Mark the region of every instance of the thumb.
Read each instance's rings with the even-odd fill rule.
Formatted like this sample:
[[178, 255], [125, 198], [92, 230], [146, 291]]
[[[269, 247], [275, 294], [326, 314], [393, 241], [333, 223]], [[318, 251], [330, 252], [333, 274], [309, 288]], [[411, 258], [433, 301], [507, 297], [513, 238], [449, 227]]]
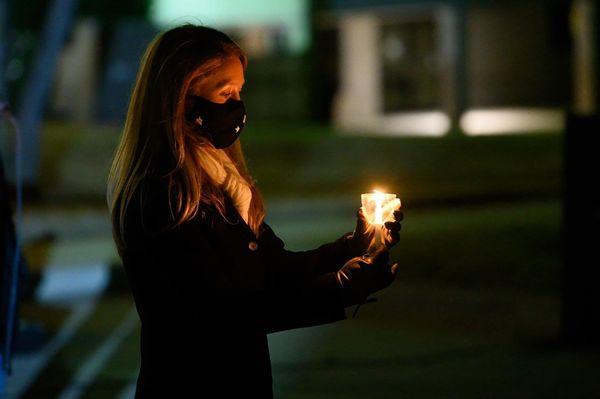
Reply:
[[366, 232], [368, 228], [368, 222], [365, 215], [364, 210], [365, 209], [361, 206], [357, 211], [356, 216], [357, 214], [357, 219], [356, 230], [355, 230], [358, 234]]

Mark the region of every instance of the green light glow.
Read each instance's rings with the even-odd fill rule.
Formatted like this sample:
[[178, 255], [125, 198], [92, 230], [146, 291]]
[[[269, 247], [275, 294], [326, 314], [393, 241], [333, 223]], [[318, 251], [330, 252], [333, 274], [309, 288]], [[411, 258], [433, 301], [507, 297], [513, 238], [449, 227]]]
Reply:
[[288, 46], [291, 52], [297, 53], [305, 50], [309, 41], [309, 24], [308, 5], [306, 0], [222, 0], [216, 1], [212, 0], [153, 0], [150, 10], [150, 19], [163, 28], [187, 22], [206, 25], [222, 29], [261, 25], [276, 26], [284, 27], [288, 34]]

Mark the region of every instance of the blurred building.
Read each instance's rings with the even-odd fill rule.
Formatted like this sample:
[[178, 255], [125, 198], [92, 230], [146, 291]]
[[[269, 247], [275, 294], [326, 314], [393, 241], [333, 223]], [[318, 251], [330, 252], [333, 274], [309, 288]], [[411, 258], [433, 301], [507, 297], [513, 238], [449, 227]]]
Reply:
[[[95, 121], [113, 123], [123, 123], [131, 90], [144, 49], [153, 37], [160, 31], [187, 22], [214, 27], [228, 33], [244, 50], [250, 58], [245, 88], [245, 99], [254, 121], [267, 120], [302, 120], [310, 117], [310, 92], [306, 83], [309, 78], [306, 61], [304, 56], [310, 45], [310, 23], [307, 0], [250, 2], [238, 0], [224, 2], [204, 1], [177, 1], [153, 0], [146, 18], [124, 18], [112, 24], [108, 36], [94, 27], [94, 21], [87, 18], [78, 20], [61, 55], [53, 87], [54, 93], [50, 108], [55, 116], [83, 122]], [[74, 96], [72, 90], [79, 86], [83, 91]]]
[[[570, 85], [570, 39], [568, 21], [570, 3], [562, 0], [484, 1], [357, 0], [320, 2], [304, 0], [259, 2], [250, 4], [241, 0], [223, 2], [154, 0], [147, 19], [124, 19], [115, 24], [109, 37], [100, 34], [89, 19], [77, 22], [58, 68], [52, 110], [71, 119], [122, 123], [131, 89], [144, 47], [159, 30], [186, 22], [208, 25], [225, 31], [244, 48], [250, 59], [246, 75], [245, 100], [254, 121], [302, 121], [313, 119], [334, 123], [342, 132], [393, 135], [407, 134], [440, 136], [461, 130], [468, 134], [489, 134], [563, 130]], [[83, 101], [73, 101], [73, 87], [80, 87], [86, 94]]]
[[545, 131], [559, 131], [564, 127], [564, 107], [567, 103], [570, 84], [569, 75], [569, 59], [568, 2], [535, 0], [493, 2], [486, 1], [335, 0], [317, 15], [317, 35], [332, 42], [337, 54], [337, 68], [328, 75], [337, 88], [333, 101], [332, 117], [336, 125], [344, 130], [391, 134], [445, 135], [453, 127], [459, 126], [468, 134]]
[[135, 80], [140, 60], [147, 45], [159, 29], [143, 18], [130, 18], [117, 22], [108, 35], [104, 35], [98, 20], [85, 16], [77, 19], [61, 53], [56, 67], [49, 107], [53, 117], [81, 123], [106, 122], [120, 123], [124, 121], [131, 89]]
[[89, 122], [93, 117], [96, 104], [96, 94], [99, 71], [98, 57], [99, 37], [99, 27], [97, 21], [91, 18], [81, 18], [75, 25], [58, 61], [57, 69], [54, 81], [53, 94], [51, 101], [53, 113], [78, 122]]
[[306, 56], [311, 47], [310, 0], [267, 0], [252, 2], [245, 0], [214, 1], [206, 0], [184, 0], [175, 2], [167, 0], [154, 0], [150, 15], [151, 20], [159, 27], [165, 28], [186, 22], [211, 26], [224, 31], [243, 48], [249, 58], [243, 97], [253, 124], [259, 122], [304, 122], [314, 116], [314, 94], [312, 90], [310, 62]]

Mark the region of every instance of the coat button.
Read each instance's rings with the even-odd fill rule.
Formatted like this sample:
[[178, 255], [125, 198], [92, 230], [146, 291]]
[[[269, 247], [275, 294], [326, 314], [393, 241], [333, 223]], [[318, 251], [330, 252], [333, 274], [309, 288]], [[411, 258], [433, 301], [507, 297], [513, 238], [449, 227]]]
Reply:
[[249, 245], [248, 245], [250, 250], [255, 251], [257, 249], [258, 245], [255, 241], [250, 241]]

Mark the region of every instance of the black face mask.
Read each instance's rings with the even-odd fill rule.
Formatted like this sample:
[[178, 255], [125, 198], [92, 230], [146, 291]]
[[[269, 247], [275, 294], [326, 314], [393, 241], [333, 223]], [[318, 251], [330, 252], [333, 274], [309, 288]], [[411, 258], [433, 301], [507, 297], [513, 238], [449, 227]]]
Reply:
[[207, 135], [215, 148], [223, 148], [231, 146], [241, 133], [245, 125], [246, 119], [246, 110], [243, 101], [230, 99], [226, 102], [222, 104], [209, 101], [199, 96], [192, 96], [193, 105], [187, 116], [188, 120], [192, 121], [200, 131]]

